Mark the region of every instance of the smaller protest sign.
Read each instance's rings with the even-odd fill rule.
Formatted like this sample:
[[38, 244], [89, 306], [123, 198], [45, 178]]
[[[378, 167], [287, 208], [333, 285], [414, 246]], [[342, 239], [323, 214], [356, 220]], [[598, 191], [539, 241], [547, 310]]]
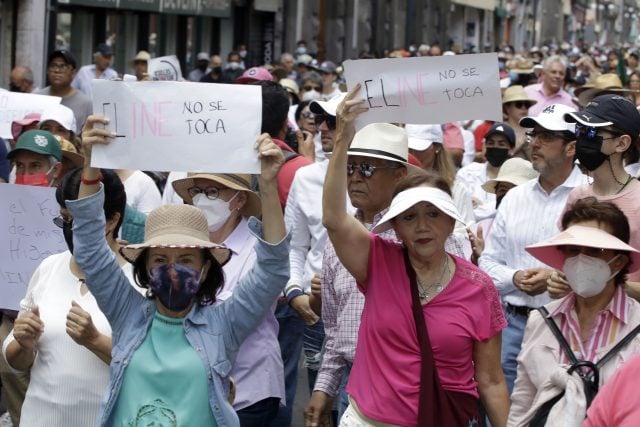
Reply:
[[156, 81], [178, 81], [182, 80], [182, 74], [180, 64], [178, 58], [174, 55], [167, 56], [159, 57], [148, 60], [148, 74], [150, 79]]

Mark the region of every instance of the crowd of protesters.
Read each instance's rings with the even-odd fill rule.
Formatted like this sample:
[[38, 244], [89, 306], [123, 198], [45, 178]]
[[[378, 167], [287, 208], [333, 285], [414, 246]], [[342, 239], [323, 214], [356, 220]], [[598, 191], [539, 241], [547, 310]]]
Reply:
[[[442, 123], [372, 123], [356, 131], [355, 122], [367, 110], [356, 85], [347, 89], [339, 62], [316, 60], [302, 40], [293, 54], [284, 52], [276, 63], [250, 67], [244, 46], [226, 56], [198, 52], [184, 81], [259, 85], [262, 93], [261, 135], [253, 142], [262, 172], [256, 176], [226, 173], [97, 169], [91, 166], [92, 147], [113, 141], [106, 118], [92, 112], [92, 79], [118, 80], [128, 73], [146, 85], [149, 52], [139, 51], [124, 70], [112, 69], [114, 49], [107, 44], [97, 45], [92, 64], [81, 66], [69, 50], [55, 50], [47, 59], [47, 85], [39, 89], [28, 67], [14, 67], [9, 90], [61, 97], [60, 104], [22, 117], [11, 124], [12, 138], [0, 141], [0, 183], [55, 187], [60, 214], [53, 222], [60, 227], [69, 251], [47, 257], [33, 274], [18, 311], [2, 310], [0, 372], [2, 400], [8, 411], [0, 417], [0, 427], [118, 425], [288, 427], [301, 418], [305, 426], [518, 426], [541, 425], [634, 426], [640, 418], [640, 398], [633, 387], [640, 365], [640, 271], [640, 53], [630, 46], [615, 49], [545, 46], [518, 53], [508, 46], [498, 51], [497, 73], [502, 94], [502, 121], [465, 120]], [[432, 44], [384, 52], [390, 58], [470, 54]], [[298, 391], [299, 370], [305, 370], [310, 389]], [[306, 396], [304, 413], [293, 413], [295, 397]]]

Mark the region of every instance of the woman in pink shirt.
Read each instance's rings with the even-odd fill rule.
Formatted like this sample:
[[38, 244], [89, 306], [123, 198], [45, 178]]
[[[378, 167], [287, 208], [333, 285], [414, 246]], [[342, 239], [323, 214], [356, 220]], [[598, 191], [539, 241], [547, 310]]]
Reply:
[[362, 100], [353, 99], [360, 86], [356, 86], [339, 106], [337, 136], [325, 181], [323, 196], [323, 221], [340, 260], [353, 276], [365, 298], [355, 357], [347, 388], [351, 402], [341, 421], [341, 426], [458, 426], [483, 425], [483, 419], [478, 410], [479, 397], [494, 427], [505, 426], [509, 406], [507, 390], [500, 364], [500, 332], [506, 325], [497, 292], [489, 277], [469, 262], [447, 253], [444, 248], [445, 239], [453, 232], [455, 221], [460, 219], [447, 186], [440, 178], [423, 172], [398, 183], [390, 208], [374, 229], [377, 233], [392, 226], [400, 243], [384, 239], [370, 232], [344, 209], [344, 199], [335, 196], [346, 192], [347, 150], [355, 132], [353, 121], [362, 110]]

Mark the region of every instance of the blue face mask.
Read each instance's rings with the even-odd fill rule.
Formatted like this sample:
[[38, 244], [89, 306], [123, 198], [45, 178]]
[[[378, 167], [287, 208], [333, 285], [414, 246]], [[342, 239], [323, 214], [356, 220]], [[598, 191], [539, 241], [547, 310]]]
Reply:
[[152, 268], [150, 272], [149, 283], [150, 287], [155, 294], [166, 308], [172, 311], [181, 311], [187, 308], [191, 303], [201, 286], [202, 272], [192, 268], [176, 263], [171, 263], [162, 265]]

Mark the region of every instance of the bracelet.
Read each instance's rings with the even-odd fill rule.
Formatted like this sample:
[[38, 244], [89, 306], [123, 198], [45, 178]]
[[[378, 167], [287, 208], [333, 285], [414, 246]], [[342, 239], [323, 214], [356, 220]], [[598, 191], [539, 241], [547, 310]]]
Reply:
[[82, 184], [89, 185], [95, 185], [103, 181], [103, 176], [101, 172], [98, 172], [98, 176], [94, 179], [90, 180], [85, 178], [83, 174], [81, 174], [80, 180]]

